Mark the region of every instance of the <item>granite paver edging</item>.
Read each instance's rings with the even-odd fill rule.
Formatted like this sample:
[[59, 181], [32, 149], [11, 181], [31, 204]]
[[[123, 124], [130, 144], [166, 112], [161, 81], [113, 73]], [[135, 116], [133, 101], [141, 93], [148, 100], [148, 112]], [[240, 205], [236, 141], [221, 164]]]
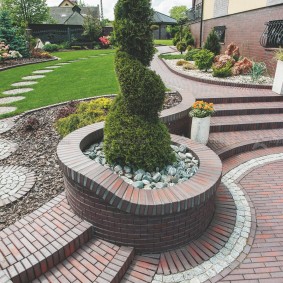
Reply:
[[24, 66], [36, 64], [49, 62], [59, 60], [59, 58], [55, 57], [54, 58], [48, 59], [43, 60], [38, 62], [33, 62], [25, 63], [17, 65], [5, 67], [4, 68], [0, 68], [0, 72], [3, 71], [14, 68]]
[[[272, 89], [272, 86], [266, 85], [251, 84], [241, 83], [226, 82], [210, 80], [208, 79], [200, 78], [193, 76], [181, 73], [173, 69], [168, 65], [164, 59], [160, 58], [159, 58], [163, 63], [171, 72], [184, 78], [186, 78], [195, 81], [210, 84], [224, 86], [238, 87], [245, 88], [265, 89]], [[161, 53], [164, 54], [169, 54], [167, 53]]]

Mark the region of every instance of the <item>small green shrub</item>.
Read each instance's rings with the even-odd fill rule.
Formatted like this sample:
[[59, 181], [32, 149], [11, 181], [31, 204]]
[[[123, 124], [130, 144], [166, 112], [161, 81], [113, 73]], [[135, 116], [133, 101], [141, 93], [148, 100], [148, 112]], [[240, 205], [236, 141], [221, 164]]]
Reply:
[[263, 62], [253, 62], [252, 68], [249, 74], [254, 82], [258, 81], [258, 79], [266, 73], [267, 69], [266, 64]]
[[191, 45], [188, 45], [187, 47], [187, 51], [190, 51], [195, 48]]
[[189, 51], [188, 51], [185, 56], [185, 60], [189, 61], [193, 61], [195, 59], [193, 58], [199, 51], [200, 53], [201, 49], [193, 49]]
[[176, 62], [177, 67], [178, 66], [182, 66], [188, 62], [184, 60], [180, 60]]
[[112, 100], [108, 98], [100, 98], [87, 102], [82, 102], [76, 106], [76, 109], [75, 113], [69, 112], [73, 114], [71, 114], [66, 117], [58, 119], [55, 124], [55, 126], [59, 134], [63, 137], [75, 130], [88, 125], [105, 120], [107, 114], [112, 104]]
[[56, 44], [47, 44], [43, 46], [43, 50], [44, 50], [48, 52], [54, 52], [59, 50], [60, 46]]
[[83, 48], [80, 46], [71, 46], [71, 49], [77, 50], [81, 50]]
[[212, 75], [215, 77], [219, 77], [221, 78], [228, 77], [232, 76], [232, 64], [229, 60], [224, 67], [218, 68], [214, 66], [212, 66], [213, 71]]
[[283, 48], [280, 47], [279, 50], [278, 49], [275, 53], [275, 58], [280, 61], [283, 61]]
[[209, 51], [210, 50], [203, 49], [193, 56], [194, 61], [199, 70], [204, 70], [206, 71], [210, 69], [213, 63], [214, 55], [215, 54]]
[[214, 29], [209, 33], [209, 34], [206, 41], [204, 45], [204, 49], [206, 49], [214, 53], [214, 55], [218, 55], [220, 54], [221, 46], [219, 42], [219, 38]]
[[181, 51], [181, 54], [186, 50], [187, 46], [185, 42], [183, 41], [179, 41], [176, 46], [177, 49], [180, 53]]
[[191, 63], [186, 61], [185, 65], [184, 63], [183, 65], [183, 69], [186, 70], [195, 70], [196, 68], [196, 66], [195, 65]]

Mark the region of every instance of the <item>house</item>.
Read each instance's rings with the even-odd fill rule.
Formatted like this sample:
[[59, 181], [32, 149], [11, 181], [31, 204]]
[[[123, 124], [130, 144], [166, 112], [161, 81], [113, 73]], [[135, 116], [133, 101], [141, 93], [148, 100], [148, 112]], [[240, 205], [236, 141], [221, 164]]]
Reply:
[[242, 56], [246, 56], [258, 62], [262, 61], [266, 63], [271, 74], [274, 73], [276, 63], [273, 59], [275, 49], [283, 45], [283, 0], [193, 0], [193, 7], [188, 13], [191, 31], [196, 41], [198, 47], [202, 46], [211, 30], [213, 29], [218, 33], [222, 46], [222, 53], [230, 43], [233, 42], [238, 45]]

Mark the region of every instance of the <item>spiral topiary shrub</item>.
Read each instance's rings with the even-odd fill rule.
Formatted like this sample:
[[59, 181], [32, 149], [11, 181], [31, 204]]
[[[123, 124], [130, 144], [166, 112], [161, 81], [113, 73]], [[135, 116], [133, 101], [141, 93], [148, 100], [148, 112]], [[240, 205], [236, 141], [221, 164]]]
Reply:
[[165, 98], [165, 87], [160, 77], [153, 71], [147, 68], [153, 56], [152, 47], [153, 47], [152, 34], [150, 30], [152, 13], [149, 0], [131, 1], [133, 0], [119, 0], [115, 8], [115, 17], [114, 32], [118, 47], [115, 60], [115, 67], [120, 87], [120, 93], [115, 100], [111, 109], [107, 117], [104, 132], [104, 150], [107, 162], [111, 164], [118, 163], [122, 165], [130, 164], [138, 168], [142, 168], [149, 171], [153, 171], [158, 167], [160, 168], [174, 162], [174, 155], [170, 146], [170, 136], [166, 127], [159, 119], [159, 115]]

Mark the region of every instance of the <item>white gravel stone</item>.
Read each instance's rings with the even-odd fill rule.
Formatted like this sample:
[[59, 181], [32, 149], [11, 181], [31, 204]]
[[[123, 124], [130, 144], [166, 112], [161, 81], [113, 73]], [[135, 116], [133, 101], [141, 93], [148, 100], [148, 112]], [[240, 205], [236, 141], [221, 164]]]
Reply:
[[17, 89], [14, 89], [6, 91], [3, 92], [4, 95], [13, 95], [25, 93], [29, 92], [33, 90], [32, 88], [21, 88]]
[[23, 96], [17, 96], [15, 97], [10, 97], [0, 98], [0, 104], [7, 104], [11, 103], [25, 99], [25, 97]]
[[25, 82], [20, 82], [14, 83], [10, 86], [18, 87], [27, 86], [33, 85], [39, 83], [35, 81], [23, 81]]

